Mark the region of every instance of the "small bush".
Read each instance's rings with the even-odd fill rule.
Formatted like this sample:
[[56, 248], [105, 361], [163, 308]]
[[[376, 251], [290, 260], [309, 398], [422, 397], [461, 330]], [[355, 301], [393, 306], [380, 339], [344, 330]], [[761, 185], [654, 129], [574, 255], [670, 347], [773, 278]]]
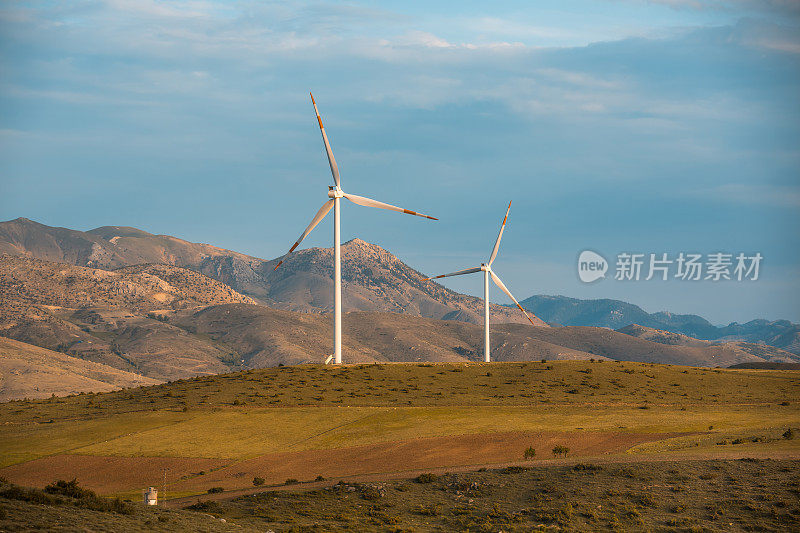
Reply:
[[291, 485], [298, 484], [299, 482], [299, 480], [295, 478], [289, 478], [285, 480], [284, 484], [287, 485]]
[[556, 445], [552, 450], [553, 455], [556, 456], [562, 455], [566, 458], [570, 450], [568, 447], [561, 445]]
[[787, 431], [782, 434], [782, 437], [785, 439], [790, 440], [794, 439], [795, 434], [792, 428], [788, 428]]
[[220, 511], [220, 506], [218, 502], [212, 501], [198, 501], [198, 502], [187, 507], [187, 509], [197, 511], [208, 512], [212, 513]]
[[385, 495], [385, 491], [381, 488], [373, 485], [365, 485], [360, 487], [360, 495], [362, 499], [370, 501], [377, 500], [381, 498]]
[[536, 450], [532, 447], [528, 447], [524, 452], [523, 456], [525, 460], [529, 460], [534, 458], [536, 455]]
[[500, 472], [504, 474], [518, 474], [526, 471], [529, 470], [527, 467], [519, 466], [510, 466], [501, 470]]
[[13, 500], [50, 505], [59, 505], [63, 503], [63, 499], [47, 494], [40, 490], [23, 488], [12, 484], [11, 486], [0, 489], [0, 497]]
[[418, 476], [415, 480], [415, 482], [420, 483], [430, 483], [438, 481], [438, 476], [432, 473], [423, 473]]
[[221, 493], [225, 490], [224, 489], [223, 487], [212, 487], [207, 490], [207, 494]]
[[320, 482], [320, 481], [324, 481], [327, 479], [324, 476], [320, 475], [318, 475], [315, 479], [315, 481]]
[[63, 480], [58, 480], [48, 485], [44, 489], [44, 491], [49, 494], [61, 495], [76, 498], [97, 498], [97, 495], [93, 491], [79, 487], [76, 478], [68, 482]]
[[254, 477], [252, 482], [254, 486], [260, 486], [264, 484], [265, 483], [265, 479], [263, 477], [259, 477], [258, 476]]

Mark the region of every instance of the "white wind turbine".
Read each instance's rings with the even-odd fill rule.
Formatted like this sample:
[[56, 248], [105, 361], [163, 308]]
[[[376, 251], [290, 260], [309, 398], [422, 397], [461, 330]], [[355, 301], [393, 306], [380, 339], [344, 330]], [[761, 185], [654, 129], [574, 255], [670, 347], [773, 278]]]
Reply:
[[[332, 207], [334, 211], [334, 356], [336, 364], [341, 364], [342, 360], [341, 351], [341, 320], [342, 316], [341, 281], [340, 223], [340, 198], [346, 198], [358, 205], [385, 209], [418, 216], [434, 220], [439, 220], [437, 218], [367, 198], [343, 192], [341, 188], [339, 171], [314, 99], [311, 93], [312, 101], [322, 136], [334, 182], [334, 186], [329, 186], [327, 195], [330, 199], [320, 208], [310, 223], [286, 255], [294, 251], [309, 233], [322, 221]], [[274, 271], [284, 262], [285, 257], [275, 266]]]
[[491, 265], [497, 256], [500, 243], [510, 210], [511, 202], [509, 202], [508, 208], [504, 218], [495, 244], [489, 259], [487, 263], [482, 263], [480, 267], [471, 268], [426, 279], [437, 279], [445, 277], [467, 274], [483, 271], [484, 275], [484, 358], [485, 362], [490, 362], [490, 343], [489, 320], [489, 276], [493, 281], [504, 293], [510, 297], [532, 325], [535, 325], [527, 313], [518, 302], [496, 274], [492, 270]]

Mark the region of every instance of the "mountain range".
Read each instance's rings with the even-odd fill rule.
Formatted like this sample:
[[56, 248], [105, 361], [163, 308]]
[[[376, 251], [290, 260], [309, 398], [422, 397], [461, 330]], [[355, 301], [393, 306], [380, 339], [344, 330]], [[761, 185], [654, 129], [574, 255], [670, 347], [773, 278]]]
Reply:
[[[273, 273], [276, 260], [264, 260], [208, 245], [122, 227], [107, 227], [85, 232], [47, 226], [23, 219], [0, 223], [0, 336], [7, 338], [0, 345], [0, 355], [17, 377], [0, 379], [0, 398], [31, 396], [126, 386], [274, 365], [322, 362], [329, 353], [332, 333], [330, 305], [332, 259], [330, 249], [312, 248], [289, 256], [281, 269]], [[346, 312], [344, 319], [345, 362], [404, 361], [479, 361], [482, 349], [481, 300], [456, 293], [430, 281], [381, 247], [356, 239], [344, 245], [343, 271]], [[618, 330], [578, 325], [552, 327], [538, 319], [536, 328], [526, 323], [518, 310], [492, 305], [492, 352], [496, 361], [555, 359], [611, 359], [704, 366], [727, 366], [740, 363], [797, 362], [800, 356], [764, 343], [713, 342], [642, 325], [625, 324]], [[550, 307], [543, 316], [564, 318]], [[52, 386], [60, 382], [65, 385], [57, 391]]]
[[559, 325], [575, 325], [601, 327], [617, 329], [633, 324], [678, 333], [698, 339], [713, 341], [743, 341], [753, 343], [762, 343], [781, 348], [800, 355], [800, 324], [794, 324], [787, 320], [770, 321], [762, 319], [753, 320], [743, 324], [734, 322], [724, 326], [715, 326], [701, 316], [686, 314], [675, 314], [667, 312], [648, 313], [636, 305], [617, 300], [605, 299], [583, 300], [561, 296], [534, 295], [520, 302], [520, 304], [550, 324]]
[[[115, 226], [100, 227], [86, 232], [48, 226], [23, 218], [0, 223], [0, 254], [19, 255], [79, 266], [110, 270], [126, 266], [145, 264], [162, 264], [186, 268], [209, 276], [269, 307], [305, 312], [320, 313], [332, 310], [332, 279], [333, 261], [332, 249], [312, 248], [298, 251], [286, 257], [281, 269], [273, 270], [279, 259], [266, 260], [205, 244], [190, 242], [166, 235], [154, 235], [135, 228]], [[483, 303], [481, 299], [457, 293], [431, 281], [379, 246], [355, 238], [342, 246], [343, 311], [385, 311], [446, 320], [459, 320], [477, 324], [482, 323]], [[490, 310], [491, 322], [528, 322], [518, 310], [492, 303]], [[544, 321], [532, 316], [535, 323], [545, 325]]]

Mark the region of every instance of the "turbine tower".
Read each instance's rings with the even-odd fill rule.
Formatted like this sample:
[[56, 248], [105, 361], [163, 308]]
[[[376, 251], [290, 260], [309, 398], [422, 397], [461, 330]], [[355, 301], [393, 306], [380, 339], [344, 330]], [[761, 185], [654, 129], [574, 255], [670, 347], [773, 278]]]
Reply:
[[451, 273], [440, 275], [430, 278], [424, 279], [437, 279], [445, 277], [454, 276], [473, 273], [482, 271], [484, 275], [484, 358], [485, 362], [490, 362], [490, 343], [489, 320], [489, 276], [504, 293], [510, 297], [532, 325], [535, 325], [530, 317], [491, 268], [492, 263], [497, 258], [500, 243], [511, 207], [510, 201], [495, 244], [487, 263], [482, 263], [480, 267], [471, 268]]
[[[314, 99], [310, 92], [312, 102], [319, 125], [329, 164], [333, 177], [334, 185], [328, 187], [328, 199], [318, 211], [310, 223], [286, 255], [292, 253], [304, 239], [325, 217], [332, 207], [334, 211], [334, 352], [335, 364], [342, 364], [341, 343], [342, 333], [341, 329], [342, 309], [341, 284], [340, 218], [340, 199], [345, 198], [358, 205], [379, 208], [422, 217], [434, 220], [439, 220], [437, 218], [360, 196], [344, 192], [341, 188], [339, 171], [325, 130]], [[275, 271], [284, 261], [286, 256], [274, 267]]]

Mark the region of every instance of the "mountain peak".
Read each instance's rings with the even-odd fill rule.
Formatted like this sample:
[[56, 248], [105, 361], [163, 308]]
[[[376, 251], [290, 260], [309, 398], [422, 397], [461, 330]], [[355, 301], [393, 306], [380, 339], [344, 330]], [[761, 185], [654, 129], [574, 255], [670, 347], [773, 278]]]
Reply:
[[26, 224], [24, 225], [38, 224], [38, 223], [34, 221], [24, 217], [18, 217], [18, 218], [8, 221], [9, 222], [13, 223]]
[[368, 242], [356, 237], [342, 244], [342, 247], [375, 250], [385, 251], [383, 248], [375, 244]]

